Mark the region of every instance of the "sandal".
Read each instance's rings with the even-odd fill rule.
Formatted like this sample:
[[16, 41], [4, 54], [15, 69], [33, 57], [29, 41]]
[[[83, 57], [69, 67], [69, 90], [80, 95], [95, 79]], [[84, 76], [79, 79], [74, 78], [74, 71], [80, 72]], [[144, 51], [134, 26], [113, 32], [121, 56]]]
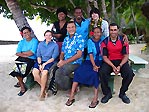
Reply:
[[18, 96], [22, 96], [27, 90], [26, 86], [24, 91], [20, 91], [18, 94]]
[[14, 87], [19, 88], [20, 86], [19, 81], [18, 83], [14, 85]]
[[94, 108], [98, 105], [99, 101], [98, 100], [95, 102], [92, 101], [90, 105], [89, 104], [89, 108]]
[[71, 106], [75, 101], [75, 99], [70, 100], [68, 99], [66, 103], [67, 106]]

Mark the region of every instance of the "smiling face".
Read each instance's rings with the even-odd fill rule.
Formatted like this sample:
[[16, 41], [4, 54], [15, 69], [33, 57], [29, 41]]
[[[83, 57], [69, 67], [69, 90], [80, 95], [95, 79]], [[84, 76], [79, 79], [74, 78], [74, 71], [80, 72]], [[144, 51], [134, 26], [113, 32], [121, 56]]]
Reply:
[[110, 36], [112, 39], [116, 39], [118, 35], [118, 32], [119, 30], [117, 26], [110, 26], [109, 28], [110, 32]]
[[96, 13], [92, 13], [92, 15], [91, 15], [93, 20], [98, 20], [99, 19], [99, 15]]
[[80, 9], [75, 9], [74, 14], [75, 18], [78, 20], [82, 19], [83, 14], [82, 16], [82, 10]]
[[28, 29], [24, 29], [23, 32], [23, 37], [27, 38], [26, 39], [26, 40], [30, 40], [31, 38], [31, 33]]
[[94, 34], [93, 35], [95, 39], [95, 40], [99, 40], [102, 34], [102, 33], [101, 29], [97, 27], [98, 28], [96, 28], [93, 30]]
[[67, 30], [71, 38], [75, 33], [76, 31], [76, 27], [74, 23], [68, 23], [67, 26]]
[[45, 38], [47, 42], [50, 42], [52, 38], [52, 34], [49, 30], [49, 32], [46, 32], [44, 35]]
[[59, 12], [58, 14], [58, 18], [60, 21], [65, 20], [66, 16], [63, 12]]

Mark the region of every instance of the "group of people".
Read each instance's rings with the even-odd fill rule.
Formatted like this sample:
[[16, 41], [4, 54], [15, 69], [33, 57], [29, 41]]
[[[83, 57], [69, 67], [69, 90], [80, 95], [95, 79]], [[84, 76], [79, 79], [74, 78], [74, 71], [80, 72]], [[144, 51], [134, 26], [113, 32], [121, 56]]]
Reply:
[[[99, 104], [98, 95], [98, 90], [100, 82], [101, 84], [102, 91], [104, 96], [101, 100], [102, 103], [107, 103], [112, 96], [111, 88], [108, 85], [108, 81], [110, 77], [111, 72], [114, 72], [116, 74], [121, 73], [122, 81], [122, 85], [120, 89], [119, 96], [124, 103], [130, 103], [130, 99], [127, 97], [126, 92], [129, 86], [132, 81], [134, 74], [128, 63], [129, 47], [127, 39], [127, 36], [122, 36], [118, 34], [119, 28], [117, 24], [113, 23], [109, 25], [107, 21], [102, 19], [100, 15], [100, 11], [96, 8], [93, 8], [90, 12], [90, 18], [86, 19], [83, 17], [83, 13], [81, 7], [76, 7], [74, 10], [74, 18], [69, 21], [66, 21], [67, 14], [67, 10], [64, 8], [59, 8], [56, 13], [59, 21], [54, 22], [53, 26], [52, 31], [47, 30], [44, 34], [45, 40], [38, 44], [38, 40], [30, 36], [32, 30], [28, 27], [22, 28], [23, 38], [18, 44], [17, 52], [16, 55], [18, 55], [17, 61], [26, 62], [27, 64], [26, 70], [24, 74], [13, 71], [10, 75], [18, 78], [18, 82], [14, 87], [21, 87], [21, 91], [17, 95], [22, 96], [27, 90], [22, 79], [29, 74], [34, 76], [34, 80], [38, 82], [41, 87], [40, 95], [39, 96], [40, 100], [44, 100], [47, 94], [47, 89], [51, 90], [55, 94], [57, 93], [57, 89], [55, 85], [56, 83], [60, 88], [67, 89], [71, 89], [70, 93], [69, 98], [66, 103], [67, 106], [71, 106], [75, 101], [75, 94], [80, 84], [86, 85], [94, 87], [94, 96], [88, 108], [94, 108]], [[47, 86], [48, 74], [52, 72], [51, 81], [48, 88]], [[30, 73], [32, 67], [34, 68]], [[74, 73], [72, 77], [72, 72]], [[19, 58], [24, 58], [22, 59], [18, 59]]]

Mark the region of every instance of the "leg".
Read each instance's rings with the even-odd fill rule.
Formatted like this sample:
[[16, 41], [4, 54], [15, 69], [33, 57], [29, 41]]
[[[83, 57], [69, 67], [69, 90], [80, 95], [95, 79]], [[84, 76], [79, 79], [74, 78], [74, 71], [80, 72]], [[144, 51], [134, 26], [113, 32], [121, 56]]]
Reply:
[[19, 82], [19, 84], [21, 88], [21, 91], [17, 94], [20, 96], [22, 96], [27, 90], [24, 85], [23, 78], [19, 76], [17, 76], [17, 78]]
[[78, 82], [73, 82], [71, 91], [69, 99], [71, 100], [74, 99], [75, 92], [78, 86]]
[[32, 74], [33, 72], [34, 80], [36, 81], [40, 84], [38, 85], [41, 85], [41, 80], [40, 71], [36, 68], [34, 68]]
[[71, 91], [70, 96], [66, 103], [67, 106], [71, 106], [74, 102], [75, 101], [74, 97], [76, 89], [78, 86], [78, 82], [73, 82]]
[[48, 71], [49, 70], [43, 70], [41, 77], [41, 87], [40, 98], [44, 98], [46, 93], [45, 89], [46, 90], [47, 77]]
[[126, 63], [122, 66], [121, 71], [121, 75], [123, 79], [122, 81], [122, 85], [120, 89], [119, 97], [121, 98], [124, 103], [129, 104], [130, 103], [130, 99], [127, 97], [125, 92], [127, 91], [129, 86], [133, 79], [134, 75], [134, 74], [131, 68], [130, 68], [128, 63]]
[[102, 104], [103, 103], [107, 103], [110, 98], [112, 98], [112, 93], [110, 88], [108, 84], [109, 78], [110, 78], [110, 74], [112, 71], [112, 66], [111, 68], [108, 64], [104, 63], [103, 63], [102, 67], [99, 69], [99, 73], [101, 84], [102, 91], [105, 96], [101, 99]]
[[112, 66], [111, 68], [108, 64], [104, 63], [103, 63], [102, 67], [99, 69], [99, 73], [101, 84], [101, 88], [104, 95], [106, 95], [110, 93], [111, 94], [112, 94], [111, 91], [110, 86], [109, 88], [108, 83], [110, 76], [110, 75], [112, 71]]
[[72, 81], [71, 80], [69, 76], [79, 65], [77, 64], [68, 64], [64, 65], [64, 66], [59, 68], [59, 69], [56, 70], [55, 75], [55, 80], [59, 87], [65, 90], [67, 90], [71, 88]]
[[120, 89], [120, 94], [123, 94], [124, 95], [126, 91], [127, 91], [129, 86], [133, 79], [134, 75], [134, 74], [131, 68], [130, 68], [128, 63], [126, 63], [122, 66], [121, 71], [121, 75], [123, 79], [122, 81], [122, 85]]
[[98, 88], [95, 88], [94, 86], [94, 97], [90, 105], [89, 104], [89, 108], [95, 108], [98, 104], [99, 103], [98, 98]]

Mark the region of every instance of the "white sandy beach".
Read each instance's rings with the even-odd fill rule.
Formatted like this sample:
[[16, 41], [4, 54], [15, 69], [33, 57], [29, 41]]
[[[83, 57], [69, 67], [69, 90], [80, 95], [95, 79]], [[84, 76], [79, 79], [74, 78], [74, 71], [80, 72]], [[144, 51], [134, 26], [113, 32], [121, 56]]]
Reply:
[[[134, 79], [127, 93], [131, 100], [131, 104], [124, 104], [118, 97], [119, 87], [120, 89], [121, 83], [121, 77], [116, 75], [115, 80], [115, 94], [113, 94], [113, 98], [107, 103], [105, 104], [99, 103], [99, 105], [94, 109], [89, 109], [88, 106], [90, 103], [92, 99], [93, 93], [93, 89], [91, 88], [86, 87], [82, 87], [80, 91], [76, 96], [76, 100], [74, 104], [73, 105], [69, 107], [65, 106], [65, 102], [67, 101], [68, 97], [66, 97], [67, 91], [58, 91], [58, 94], [55, 96], [51, 95], [44, 101], [40, 101], [39, 102], [38, 97], [40, 90], [39, 86], [37, 85], [31, 90], [29, 90], [21, 97], [16, 94], [21, 90], [19, 89], [14, 87], [14, 84], [16, 84], [16, 79], [8, 75], [10, 71], [11, 71], [14, 64], [14, 60], [16, 59], [15, 53], [16, 47], [16, 45], [0, 45], [0, 52], [1, 50], [0, 57], [0, 112], [149, 112], [148, 106], [149, 106], [149, 74], [149, 63], [144, 69], [140, 69], [139, 71], [134, 78]], [[144, 54], [141, 54], [140, 49], [145, 45], [143, 44], [136, 44], [138, 45], [133, 44], [135, 45], [130, 45], [130, 53], [137, 55], [143, 58], [148, 61], [149, 61], [149, 55]], [[101, 100], [102, 96], [103, 96], [100, 88], [99, 93], [99, 100]]]

